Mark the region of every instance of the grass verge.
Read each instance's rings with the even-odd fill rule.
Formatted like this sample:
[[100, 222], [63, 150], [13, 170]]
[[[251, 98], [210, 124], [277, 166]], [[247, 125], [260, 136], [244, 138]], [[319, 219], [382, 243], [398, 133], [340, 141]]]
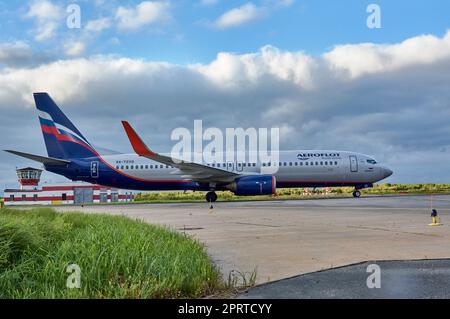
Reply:
[[[197, 242], [171, 230], [122, 217], [73, 213], [59, 214], [50, 209], [34, 209], [27, 211], [4, 209], [0, 211], [0, 298], [197, 298], [213, 294], [224, 287], [219, 270], [212, 264], [203, 246]], [[66, 271], [69, 264], [77, 264], [81, 270], [81, 289], [70, 289], [65, 286], [69, 275]]]

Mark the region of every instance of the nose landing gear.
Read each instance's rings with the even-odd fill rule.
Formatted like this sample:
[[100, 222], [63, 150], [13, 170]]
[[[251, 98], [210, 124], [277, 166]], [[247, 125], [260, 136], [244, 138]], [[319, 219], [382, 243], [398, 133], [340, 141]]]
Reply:
[[361, 192], [359, 190], [355, 190], [353, 193], [353, 197], [356, 198], [360, 198], [361, 196]]

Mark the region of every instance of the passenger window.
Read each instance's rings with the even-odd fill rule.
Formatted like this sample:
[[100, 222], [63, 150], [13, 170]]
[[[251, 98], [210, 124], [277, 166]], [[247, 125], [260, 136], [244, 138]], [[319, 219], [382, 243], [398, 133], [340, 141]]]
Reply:
[[164, 165], [160, 165], [160, 169], [163, 169], [164, 167]]
[[123, 164], [121, 167], [122, 171], [124, 168]]
[[290, 161], [289, 166], [293, 166], [293, 163], [291, 162]]
[[149, 166], [147, 165], [145, 165], [145, 169], [148, 170]]
[[129, 168], [128, 164], [126, 167], [127, 171]]
[[308, 166], [309, 164], [309, 162], [305, 162], [305, 165]]
[[338, 164], [338, 162], [336, 160], [335, 163], [336, 167]]
[[323, 166], [323, 162], [320, 162], [320, 165]]

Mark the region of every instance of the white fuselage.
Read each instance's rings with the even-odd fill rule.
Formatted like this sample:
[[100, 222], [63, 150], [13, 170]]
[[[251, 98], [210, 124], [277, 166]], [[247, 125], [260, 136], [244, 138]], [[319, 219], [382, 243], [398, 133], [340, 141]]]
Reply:
[[[343, 151], [333, 151], [301, 150], [299, 151], [280, 151], [278, 161], [268, 161], [234, 160], [230, 161], [222, 160], [215, 162], [205, 162], [201, 164], [244, 175], [266, 174], [276, 176], [277, 187], [301, 187], [310, 185], [311, 187], [330, 186], [359, 185], [372, 184], [392, 175], [392, 171], [376, 162], [372, 157], [358, 153]], [[103, 156], [104, 160], [118, 171], [130, 176], [144, 180], [172, 181], [189, 180], [189, 176], [177, 169], [134, 154], [123, 154], [119, 155], [109, 155]]]

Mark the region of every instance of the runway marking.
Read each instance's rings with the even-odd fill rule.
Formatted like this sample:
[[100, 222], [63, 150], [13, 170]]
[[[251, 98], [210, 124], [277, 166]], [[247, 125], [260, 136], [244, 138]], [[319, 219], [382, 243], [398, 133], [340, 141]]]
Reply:
[[444, 237], [444, 236], [436, 234], [430, 234], [413, 232], [409, 232], [391, 229], [379, 228], [374, 227], [356, 226], [345, 226], [348, 228], [358, 229], [365, 230], [371, 230], [388, 232], [392, 232], [405, 234], [409, 234], [421, 236], [430, 237]]

